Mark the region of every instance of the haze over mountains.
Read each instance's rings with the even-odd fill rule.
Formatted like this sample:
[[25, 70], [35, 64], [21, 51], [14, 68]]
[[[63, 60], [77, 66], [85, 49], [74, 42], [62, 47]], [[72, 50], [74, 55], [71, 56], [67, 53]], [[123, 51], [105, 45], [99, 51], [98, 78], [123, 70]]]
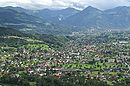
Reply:
[[[51, 34], [53, 33], [58, 34], [62, 33], [63, 34], [68, 34], [75, 31], [80, 31], [90, 29], [126, 29], [130, 28], [130, 7], [122, 6], [107, 10], [103, 11], [96, 8], [90, 6], [85, 9], [81, 11], [77, 10], [73, 8], [68, 8], [60, 10], [51, 10], [47, 9], [39, 10], [32, 11], [34, 10], [28, 10], [18, 7], [12, 7], [8, 6], [10, 7], [1, 7], [0, 10], [0, 25], [3, 26], [12, 27], [18, 29], [22, 31], [29, 32], [46, 33]], [[74, 27], [78, 27], [78, 29], [76, 28], [71, 28]]]

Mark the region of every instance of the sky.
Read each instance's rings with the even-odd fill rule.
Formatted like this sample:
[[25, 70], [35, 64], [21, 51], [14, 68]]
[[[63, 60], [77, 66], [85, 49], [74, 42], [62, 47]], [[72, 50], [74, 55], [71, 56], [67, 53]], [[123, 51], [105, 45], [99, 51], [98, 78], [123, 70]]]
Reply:
[[130, 6], [130, 0], [0, 0], [0, 7], [11, 6], [17, 7], [15, 6], [22, 7], [28, 9], [42, 9], [46, 8], [55, 9], [60, 9], [64, 8], [71, 7], [79, 9], [83, 9], [88, 6], [92, 6], [102, 10], [113, 8], [119, 6]]

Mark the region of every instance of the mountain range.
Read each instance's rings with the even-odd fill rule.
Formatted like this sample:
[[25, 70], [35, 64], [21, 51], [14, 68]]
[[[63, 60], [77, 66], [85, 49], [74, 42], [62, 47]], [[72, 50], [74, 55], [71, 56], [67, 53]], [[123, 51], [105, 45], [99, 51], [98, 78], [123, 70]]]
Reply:
[[124, 7], [118, 7], [111, 9], [103, 11], [93, 7], [90, 6], [88, 7], [82, 11], [65, 19], [62, 23], [66, 24], [67, 25], [80, 26], [84, 26], [88, 28], [95, 28], [104, 29], [102, 28], [107, 29], [118, 29], [129, 28], [130, 26], [130, 7], [122, 6]]
[[40, 17], [47, 20], [51, 22], [58, 22], [63, 20], [70, 16], [71, 16], [79, 12], [80, 11], [73, 8], [65, 8], [67, 9], [57, 10], [53, 10], [45, 9], [36, 11], [33, 15]]
[[29, 11], [25, 9], [19, 7], [15, 8], [17, 7], [1, 7], [0, 10], [0, 25], [1, 27], [5, 27], [14, 28], [19, 30], [23, 32], [35, 33], [46, 34], [64, 34], [62, 33], [66, 34], [70, 33], [67, 30], [68, 28], [62, 25], [58, 25], [58, 24], [51, 23], [42, 18], [39, 17], [32, 14], [35, 11], [29, 10]]
[[[58, 10], [42, 9], [44, 10], [29, 10], [19, 7], [12, 7], [8, 6], [10, 7], [1, 7], [0, 10], [0, 26], [9, 27], [15, 28], [21, 31], [26, 32], [40, 33], [43, 34], [43, 33], [50, 34], [56, 34], [54, 35], [63, 34], [70, 34], [71, 32], [78, 31], [82, 31], [88, 29], [129, 29], [130, 27], [130, 7], [124, 6], [120, 6], [112, 9], [104, 10], [104, 11], [93, 7], [91, 6], [88, 7], [83, 10], [77, 10], [73, 8], [69, 8]], [[75, 28], [76, 27], [78, 28]]]

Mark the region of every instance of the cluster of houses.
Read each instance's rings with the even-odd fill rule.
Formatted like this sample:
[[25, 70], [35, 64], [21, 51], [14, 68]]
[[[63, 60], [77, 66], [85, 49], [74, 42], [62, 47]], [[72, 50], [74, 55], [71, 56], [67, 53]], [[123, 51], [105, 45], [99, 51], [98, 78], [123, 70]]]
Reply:
[[[100, 55], [97, 54], [97, 52], [99, 53], [98, 47], [97, 49], [96, 46], [92, 45], [85, 45], [83, 46], [75, 45], [75, 43], [69, 43], [71, 44], [67, 44], [64, 49], [58, 50], [50, 50], [46, 52], [42, 51], [31, 52], [25, 49], [22, 50], [24, 51], [19, 51], [15, 52], [9, 56], [12, 56], [13, 58], [2, 60], [0, 60], [0, 75], [7, 73], [11, 73], [17, 75], [19, 78], [19, 73], [21, 72], [25, 72], [25, 71], [29, 74], [35, 74], [41, 76], [54, 76], [58, 77], [67, 76], [73, 76], [82, 75], [86, 76], [86, 79], [96, 79], [94, 78], [101, 80], [111, 80], [116, 79], [120, 76], [118, 75], [113, 75], [108, 73], [112, 72], [115, 73], [115, 72], [119, 73], [123, 73], [123, 76], [121, 77], [126, 77], [130, 76], [130, 65], [129, 67], [130, 56], [118, 55], [117, 55], [112, 58], [107, 57], [105, 58], [100, 58]], [[88, 64], [95, 65], [90, 63], [93, 61], [96, 62], [106, 63], [110, 64], [114, 63], [118, 65], [119, 64], [124, 64], [123, 67], [118, 66], [120, 67], [114, 66], [116, 67], [105, 68], [101, 70], [98, 70], [94, 68], [71, 68], [67, 68], [62, 65], [69, 64], [77, 64], [75, 63], [82, 64]], [[96, 74], [92, 74], [96, 72], [99, 72]]]

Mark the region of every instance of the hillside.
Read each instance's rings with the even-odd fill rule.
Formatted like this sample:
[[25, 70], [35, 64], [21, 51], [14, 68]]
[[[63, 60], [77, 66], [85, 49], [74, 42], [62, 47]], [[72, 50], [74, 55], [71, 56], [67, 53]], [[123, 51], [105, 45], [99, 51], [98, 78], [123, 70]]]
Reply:
[[8, 28], [0, 27], [0, 36], [22, 36], [20, 37], [25, 36], [26, 36], [28, 35], [21, 32], [11, 28]]
[[3, 46], [18, 47], [29, 44], [46, 44], [50, 46], [50, 47], [57, 48], [63, 46], [65, 42], [67, 42], [69, 39], [65, 37], [62, 37], [50, 35], [42, 34], [44, 35], [36, 34], [26, 34], [11, 28], [8, 28], [0, 27], [0, 45]]

